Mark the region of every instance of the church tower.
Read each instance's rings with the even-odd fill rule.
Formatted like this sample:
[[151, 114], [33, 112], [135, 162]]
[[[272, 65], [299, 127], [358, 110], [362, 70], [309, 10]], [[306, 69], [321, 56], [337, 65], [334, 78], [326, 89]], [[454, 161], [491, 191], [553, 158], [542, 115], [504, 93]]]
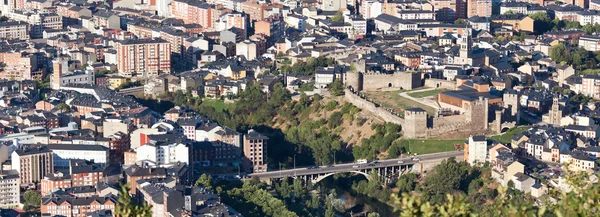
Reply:
[[468, 60], [468, 59], [472, 58], [472, 42], [469, 28], [465, 28], [465, 29], [460, 39], [460, 58], [464, 61]]

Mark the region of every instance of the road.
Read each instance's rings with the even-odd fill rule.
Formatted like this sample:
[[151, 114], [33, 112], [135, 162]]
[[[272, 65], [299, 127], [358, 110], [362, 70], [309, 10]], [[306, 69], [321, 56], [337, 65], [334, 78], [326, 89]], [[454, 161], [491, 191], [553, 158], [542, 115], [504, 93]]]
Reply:
[[346, 172], [354, 170], [387, 167], [392, 166], [409, 165], [414, 164], [420, 161], [435, 160], [443, 159], [453, 157], [457, 157], [463, 155], [463, 151], [452, 151], [450, 152], [445, 152], [415, 156], [420, 160], [415, 162], [412, 157], [408, 157], [384, 160], [378, 160], [379, 163], [374, 165], [370, 162], [366, 164], [362, 164], [359, 168], [354, 168], [352, 167], [358, 164], [352, 163], [338, 164], [334, 166], [321, 166], [317, 168], [305, 167], [293, 169], [273, 171], [261, 173], [248, 174], [249, 177], [268, 178], [276, 178], [300, 176], [306, 175], [328, 173]]
[[440, 106], [436, 103], [432, 101], [424, 99], [412, 97], [407, 93], [411, 93], [423, 92], [433, 90], [437, 89], [435, 88], [427, 88], [425, 89], [421, 89], [412, 91], [404, 92], [400, 93], [400, 96], [414, 101], [431, 107], [435, 109], [436, 109], [436, 111], [440, 109]]

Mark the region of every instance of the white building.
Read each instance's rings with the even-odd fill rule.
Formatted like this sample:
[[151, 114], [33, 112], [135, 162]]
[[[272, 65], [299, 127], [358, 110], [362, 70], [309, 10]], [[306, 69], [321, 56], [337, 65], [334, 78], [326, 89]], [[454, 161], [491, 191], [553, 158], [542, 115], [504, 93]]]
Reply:
[[189, 148], [187, 145], [179, 143], [165, 144], [167, 143], [161, 143], [155, 144], [149, 143], [136, 148], [137, 157], [137, 161], [150, 161], [155, 163], [158, 165], [173, 164], [179, 162], [189, 164], [189, 154], [188, 156]]
[[483, 163], [487, 160], [488, 150], [487, 144], [487, 140], [485, 136], [472, 136], [469, 138], [468, 145], [468, 159], [467, 159], [469, 164]]
[[324, 89], [336, 79], [342, 79], [341, 74], [338, 69], [339, 68], [333, 67], [318, 67], [315, 71], [315, 84], [314, 84], [316, 88]]
[[249, 41], [251, 40], [246, 40], [236, 44], [236, 55], [238, 56], [240, 55], [246, 57], [247, 60], [254, 60], [258, 56], [258, 52], [257, 48], [256, 43]]
[[600, 37], [598, 36], [587, 35], [585, 36], [581, 36], [579, 39], [578, 45], [588, 51], [597, 52], [595, 51], [600, 51]]
[[59, 144], [50, 144], [46, 146], [53, 152], [53, 158], [55, 167], [69, 168], [71, 159], [85, 160], [93, 162], [102, 165], [107, 165], [109, 162], [109, 149], [101, 145], [81, 145]]
[[19, 172], [16, 170], [2, 170], [0, 173], [0, 207], [5, 208], [11, 208], [20, 205], [20, 181]]

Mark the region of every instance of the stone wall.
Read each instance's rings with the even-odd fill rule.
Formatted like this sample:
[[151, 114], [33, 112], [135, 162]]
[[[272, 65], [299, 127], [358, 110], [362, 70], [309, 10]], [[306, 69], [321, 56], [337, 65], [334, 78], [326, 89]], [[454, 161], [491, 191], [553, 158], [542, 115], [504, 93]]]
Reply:
[[368, 72], [362, 74], [362, 86], [361, 84], [363, 90], [376, 90], [382, 88], [391, 88], [411, 90], [421, 86], [421, 72], [397, 72], [389, 74], [372, 72]]
[[373, 103], [366, 100], [362, 98], [357, 94], [348, 89], [345, 89], [345, 97], [346, 101], [350, 102], [355, 106], [363, 110], [368, 111], [372, 113], [387, 122], [388, 122], [400, 125], [404, 125], [404, 119], [398, 116], [393, 114], [389, 111], [383, 108], [377, 106]]
[[429, 78], [431, 79], [425, 79], [425, 83], [424, 86], [426, 87], [439, 88], [443, 88], [453, 90], [457, 89], [456, 88], [456, 82], [454, 81], [442, 80], [444, 79]]

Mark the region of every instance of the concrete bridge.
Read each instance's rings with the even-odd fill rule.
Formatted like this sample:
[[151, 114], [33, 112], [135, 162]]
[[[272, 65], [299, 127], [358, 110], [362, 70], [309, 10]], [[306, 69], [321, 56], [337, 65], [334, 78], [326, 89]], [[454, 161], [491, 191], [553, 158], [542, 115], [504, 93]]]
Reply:
[[260, 173], [248, 174], [252, 178], [257, 177], [262, 181], [269, 182], [273, 179], [294, 178], [298, 178], [302, 179], [307, 183], [310, 181], [313, 185], [328, 177], [338, 173], [351, 173], [364, 176], [368, 179], [372, 179], [369, 175], [370, 171], [375, 171], [385, 184], [394, 183], [402, 174], [409, 172], [422, 173], [427, 172], [447, 158], [454, 157], [460, 160], [463, 158], [463, 151], [451, 151], [432, 154], [421, 155], [414, 157], [408, 157], [384, 160], [376, 161], [363, 164], [348, 163], [329, 166], [311, 167], [306, 167], [293, 169], [272, 171]]

